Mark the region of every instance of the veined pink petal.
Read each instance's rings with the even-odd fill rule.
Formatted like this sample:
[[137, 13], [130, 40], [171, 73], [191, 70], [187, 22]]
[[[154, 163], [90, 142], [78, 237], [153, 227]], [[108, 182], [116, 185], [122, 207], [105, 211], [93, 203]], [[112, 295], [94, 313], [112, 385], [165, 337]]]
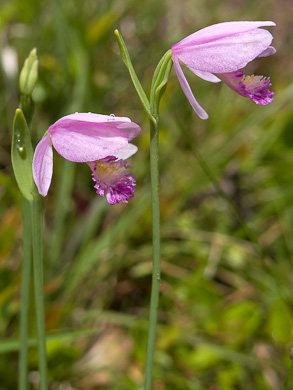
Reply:
[[215, 38], [214, 40], [207, 43], [193, 45], [181, 47], [179, 49], [173, 50], [174, 46], [172, 48], [173, 55], [176, 55], [181, 63], [189, 67], [200, 71], [212, 73], [230, 73], [246, 66], [248, 62], [250, 62], [266, 50], [270, 45], [273, 38], [269, 31], [261, 29], [253, 30], [220, 38]]
[[197, 115], [202, 119], [206, 119], [208, 118], [208, 114], [206, 112], [199, 104], [196, 100], [188, 83], [182, 70], [176, 55], [173, 55], [172, 57], [176, 73], [181, 86], [187, 98]]
[[71, 128], [60, 127], [56, 128], [50, 132], [53, 145], [59, 154], [69, 161], [78, 162], [84, 162], [98, 160], [113, 154], [123, 148], [128, 144], [127, 138], [119, 133], [115, 128], [110, 130], [106, 128], [99, 128], [97, 132], [96, 127], [88, 124], [73, 129]]
[[113, 114], [109, 115], [105, 115], [92, 113], [88, 113], [77, 113], [68, 115], [60, 119], [52, 125], [50, 126], [49, 131], [59, 127], [68, 128], [70, 127], [71, 129], [78, 128], [83, 126], [87, 123], [98, 124], [97, 128], [102, 128], [101, 126], [102, 124], [105, 129], [114, 128], [123, 130], [124, 136], [127, 136], [129, 142], [139, 134], [141, 129], [136, 123], [132, 122], [129, 118], [125, 117], [118, 117]]
[[257, 29], [259, 27], [271, 26], [275, 26], [275, 23], [271, 21], [240, 21], [236, 22], [227, 22], [215, 24], [204, 28], [190, 35], [179, 42], [172, 47], [172, 51], [176, 51], [181, 49], [184, 46], [196, 45], [205, 43], [229, 36]]
[[49, 134], [48, 134], [39, 142], [35, 150], [32, 167], [33, 175], [34, 180], [39, 192], [42, 196], [46, 196], [51, 183], [52, 176], [53, 170], [53, 155], [52, 146]]
[[73, 114], [62, 118], [50, 127], [49, 130], [54, 148], [67, 160], [77, 162], [85, 162], [98, 160], [115, 154], [121, 149], [127, 146], [129, 140], [133, 139], [140, 131], [140, 127], [136, 124], [132, 122], [127, 118], [121, 118], [113, 116], [106, 116], [87, 113], [89, 114]]

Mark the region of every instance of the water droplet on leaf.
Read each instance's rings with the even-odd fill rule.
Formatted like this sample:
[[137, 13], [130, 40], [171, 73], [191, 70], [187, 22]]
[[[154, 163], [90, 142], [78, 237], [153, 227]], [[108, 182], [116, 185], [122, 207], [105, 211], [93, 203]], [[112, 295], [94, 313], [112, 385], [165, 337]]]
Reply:
[[[18, 152], [23, 160], [24, 159], [26, 158], [26, 150], [24, 146], [23, 145], [19, 145], [19, 143], [16, 147]], [[20, 141], [19, 139], [18, 141]]]

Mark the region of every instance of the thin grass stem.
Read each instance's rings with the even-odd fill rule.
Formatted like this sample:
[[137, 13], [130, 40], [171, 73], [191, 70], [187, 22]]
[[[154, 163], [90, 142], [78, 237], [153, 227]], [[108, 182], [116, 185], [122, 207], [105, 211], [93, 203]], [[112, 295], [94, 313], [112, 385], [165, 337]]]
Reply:
[[160, 236], [160, 215], [159, 192], [159, 130], [158, 121], [155, 126], [154, 121], [150, 121], [150, 160], [151, 182], [152, 210], [153, 247], [153, 259], [152, 282], [151, 299], [150, 303], [149, 326], [146, 363], [145, 374], [145, 383], [144, 390], [151, 390], [152, 386], [153, 365], [155, 344], [156, 337], [157, 317], [161, 279]]
[[20, 316], [20, 339], [19, 374], [18, 390], [27, 390], [28, 386], [27, 377], [28, 349], [28, 318], [29, 304], [30, 282], [31, 260], [31, 221], [30, 204], [23, 196], [22, 199], [23, 230], [23, 257], [22, 264], [20, 300], [21, 307]]
[[39, 195], [35, 193], [31, 207], [32, 235], [33, 259], [34, 288], [37, 328], [38, 352], [40, 381], [39, 390], [48, 390], [47, 379], [47, 369], [46, 346], [45, 321], [44, 301], [43, 284], [43, 251], [42, 228], [42, 203]]

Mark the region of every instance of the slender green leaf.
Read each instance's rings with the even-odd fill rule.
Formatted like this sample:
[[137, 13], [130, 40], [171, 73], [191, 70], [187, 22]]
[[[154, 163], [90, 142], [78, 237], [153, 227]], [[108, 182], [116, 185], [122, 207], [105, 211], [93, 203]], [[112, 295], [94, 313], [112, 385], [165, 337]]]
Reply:
[[29, 129], [27, 123], [23, 114], [22, 110], [18, 108], [16, 111], [13, 124], [12, 146], [11, 155], [13, 168], [15, 177], [19, 188], [24, 197], [29, 201], [33, 200], [32, 189], [33, 185], [32, 166], [33, 154], [33, 150], [31, 142]]
[[[60, 341], [68, 342], [73, 341], [79, 338], [87, 336], [98, 332], [100, 330], [97, 328], [93, 329], [89, 329], [78, 331], [60, 333], [56, 333], [47, 335], [46, 340], [47, 344], [51, 342]], [[0, 341], [0, 354], [11, 352], [19, 350], [19, 339], [7, 339]], [[37, 347], [37, 338], [30, 338], [28, 341], [28, 347]]]
[[120, 51], [121, 57], [127, 68], [130, 74], [132, 81], [140, 99], [144, 108], [151, 120], [153, 120], [153, 118], [150, 113], [150, 104], [148, 99], [139, 81], [132, 64], [127, 48], [123, 39], [118, 30], [116, 29], [114, 32], [115, 36], [116, 36]]

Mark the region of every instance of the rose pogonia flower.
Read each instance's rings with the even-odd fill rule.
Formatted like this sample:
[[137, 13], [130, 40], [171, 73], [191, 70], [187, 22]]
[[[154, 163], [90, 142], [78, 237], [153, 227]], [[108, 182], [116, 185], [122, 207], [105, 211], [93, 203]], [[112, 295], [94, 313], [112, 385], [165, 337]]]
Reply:
[[176, 73], [182, 88], [186, 96], [194, 110], [201, 119], [207, 119], [208, 115], [196, 100], [181, 68], [181, 64], [186, 66], [196, 75], [205, 80], [212, 82], [225, 82], [228, 86], [241, 95], [249, 98], [257, 104], [266, 105], [272, 102], [274, 93], [269, 90], [270, 85], [271, 87], [270, 79], [262, 76], [246, 76], [239, 69], [243, 68], [251, 61], [257, 57], [265, 57], [273, 54], [277, 51], [270, 45], [273, 38], [270, 32], [258, 27], [267, 26], [275, 26], [275, 23], [270, 21], [262, 21], [248, 22], [244, 21], [242, 22], [228, 22], [216, 24], [202, 29], [194, 33], [172, 46], [172, 57]]
[[104, 197], [105, 192], [108, 203], [113, 204], [121, 202], [127, 203], [129, 198], [134, 197], [135, 184], [135, 180], [132, 174], [126, 174], [125, 172], [128, 167], [126, 160], [137, 151], [137, 146], [128, 143], [140, 133], [140, 127], [127, 118], [88, 113], [75, 113], [62, 118], [49, 127], [47, 134], [38, 144], [35, 151], [33, 161], [33, 177], [39, 192], [42, 196], [46, 196], [51, 183], [53, 168], [53, 154], [52, 145], [56, 149], [59, 154], [69, 161], [78, 162], [86, 162], [91, 169], [96, 191], [100, 195]]

